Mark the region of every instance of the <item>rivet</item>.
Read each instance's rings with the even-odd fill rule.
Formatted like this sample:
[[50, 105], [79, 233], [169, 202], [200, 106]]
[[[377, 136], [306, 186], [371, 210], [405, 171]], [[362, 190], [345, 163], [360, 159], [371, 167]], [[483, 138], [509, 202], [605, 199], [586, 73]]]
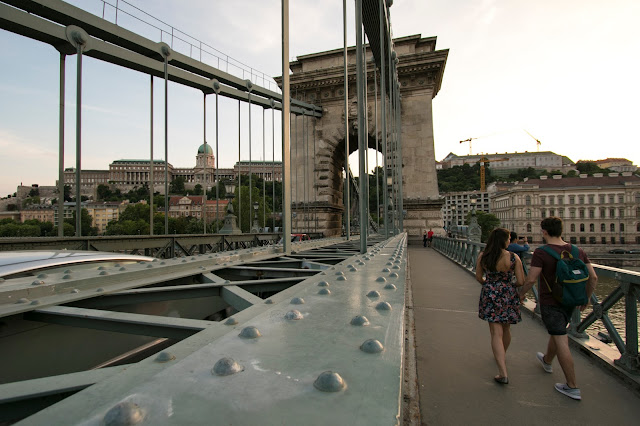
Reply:
[[386, 282], [386, 278], [381, 276], [380, 276], [375, 280], [378, 282]]
[[102, 424], [106, 426], [117, 426], [134, 425], [143, 421], [146, 413], [144, 411], [140, 406], [132, 402], [122, 402], [110, 409], [104, 416]]
[[395, 265], [391, 268], [395, 270], [401, 269], [400, 268], [400, 267], [401, 266]]
[[185, 263], [188, 261], [185, 259], [183, 259], [181, 263]]
[[378, 291], [374, 290], [367, 292], [367, 297], [374, 298], [380, 297], [380, 293]]
[[376, 305], [376, 309], [379, 310], [390, 310], [392, 309], [391, 305], [387, 302], [380, 302]]
[[104, 289], [102, 288], [98, 288], [97, 287], [96, 292], [104, 292]]
[[344, 272], [340, 271], [337, 271], [335, 274], [335, 275], [340, 276], [340, 275], [344, 275]]
[[384, 289], [391, 290], [395, 290], [396, 288], [395, 284], [389, 283], [385, 285]]
[[170, 361], [176, 359], [174, 355], [169, 352], [164, 351], [159, 353], [155, 359], [156, 362], [162, 363]]
[[339, 281], [345, 281], [348, 279], [344, 276], [338, 276], [337, 279]]
[[303, 319], [303, 316], [300, 311], [296, 310], [291, 310], [285, 314], [285, 319], [290, 320], [299, 320]]
[[351, 272], [357, 272], [357, 269], [355, 267], [351, 267], [349, 270]]
[[349, 264], [348, 263], [347, 268], [352, 268], [355, 266], [353, 264]]
[[395, 260], [394, 262], [395, 264], [399, 264], [402, 262], [399, 260]]
[[319, 390], [323, 392], [338, 392], [346, 388], [346, 383], [343, 379], [339, 374], [332, 371], [326, 371], [321, 373], [314, 382], [314, 387]]
[[65, 274], [71, 274], [73, 271], [71, 269], [67, 269], [62, 272]]
[[119, 263], [115, 263], [114, 266], [116, 268], [120, 267], [122, 265]]
[[79, 293], [79, 290], [78, 289], [74, 289], [70, 292], [75, 294]]
[[150, 262], [158, 262], [158, 260], [159, 259], [155, 258]]
[[383, 351], [384, 347], [381, 342], [375, 339], [367, 339], [360, 347], [360, 348], [363, 352], [370, 353], [379, 353]]
[[234, 325], [238, 324], [238, 321], [233, 317], [229, 317], [225, 322], [224, 324], [227, 325]]
[[253, 339], [261, 337], [261, 334], [258, 329], [254, 326], [248, 326], [243, 328], [239, 335], [239, 336], [244, 338]]
[[291, 301], [290, 303], [293, 304], [304, 304], [305, 302], [303, 298], [299, 297], [294, 297]]
[[323, 288], [318, 291], [318, 294], [323, 295], [329, 295], [331, 294], [330, 290], [326, 288]]
[[34, 305], [38, 305], [40, 302], [38, 300], [34, 300], [29, 304]]
[[390, 278], [398, 278], [398, 274], [395, 272], [391, 272], [389, 275]]
[[382, 272], [390, 272], [390, 269], [385, 267], [386, 268], [383, 268]]
[[195, 257], [191, 257], [190, 260], [196, 260], [196, 258]]
[[387, 266], [391, 266], [394, 264], [391, 262], [387, 262], [386, 264]]
[[326, 281], [320, 281], [317, 285], [322, 287], [326, 287], [329, 286], [329, 283]]
[[263, 303], [268, 304], [272, 304], [274, 303], [272, 299], [268, 299]]
[[61, 278], [64, 279], [70, 279], [72, 278], [70, 274], [66, 274]]
[[43, 279], [48, 277], [49, 276], [45, 273], [42, 273], [38, 275], [37, 278]]
[[36, 280], [32, 282], [32, 285], [42, 285], [46, 283], [42, 280]]
[[163, 261], [159, 263], [161, 264], [159, 265], [164, 265], [167, 263]]
[[370, 325], [370, 323], [366, 317], [361, 315], [358, 315], [351, 320], [351, 325], [360, 326], [366, 326]]
[[29, 299], [25, 298], [21, 298], [15, 303], [20, 304], [28, 303], [30, 302]]
[[148, 268], [153, 268], [153, 265], [152, 264], [148, 264], [147, 267]]
[[226, 284], [228, 284], [232, 281], [228, 280], [225, 280], [224, 283]]
[[243, 367], [231, 358], [225, 357], [217, 361], [212, 370], [212, 373], [221, 376], [225, 376], [234, 374], [243, 371]]
[[100, 272], [99, 275], [108, 275], [108, 272], [103, 270], [103, 271]]
[[123, 267], [119, 268], [119, 271], [126, 271], [126, 269], [123, 265]]

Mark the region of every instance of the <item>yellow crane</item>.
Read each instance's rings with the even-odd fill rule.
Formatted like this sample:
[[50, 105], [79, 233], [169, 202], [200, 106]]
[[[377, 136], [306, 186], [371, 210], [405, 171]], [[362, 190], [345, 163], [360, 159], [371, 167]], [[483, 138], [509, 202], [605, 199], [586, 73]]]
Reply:
[[472, 143], [471, 141], [479, 138], [467, 138], [469, 139], [461, 140], [460, 142], [461, 144], [467, 142], [469, 143], [469, 156], [473, 155], [472, 154]]
[[496, 162], [507, 161], [510, 159], [508, 158], [503, 158], [489, 159], [483, 154], [481, 154], [480, 163], [480, 190], [481, 192], [485, 192], [486, 188], [485, 179], [485, 163]]
[[540, 150], [541, 141], [537, 139], [527, 131], [528, 130], [523, 129], [528, 135], [536, 141], [537, 147], [537, 151], [539, 152]]

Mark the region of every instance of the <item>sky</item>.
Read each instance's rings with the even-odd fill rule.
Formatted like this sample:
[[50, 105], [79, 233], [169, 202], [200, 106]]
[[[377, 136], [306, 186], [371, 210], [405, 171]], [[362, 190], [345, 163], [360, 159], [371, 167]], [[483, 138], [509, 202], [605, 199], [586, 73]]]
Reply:
[[[640, 2], [636, 0], [508, 0], [396, 0], [390, 10], [394, 37], [420, 34], [424, 37], [437, 36], [437, 50], [449, 49], [441, 90], [433, 101], [435, 160], [441, 160], [448, 154], [468, 155], [470, 144], [458, 142], [472, 137], [472, 153], [520, 152], [537, 150], [535, 139], [541, 140], [540, 150], [568, 156], [572, 161], [622, 157], [640, 166], [640, 140], [636, 125], [640, 117], [640, 24]], [[52, 47], [0, 29], [0, 167], [0, 196], [14, 193], [18, 184], [54, 185], [58, 172], [59, 55]], [[114, 159], [150, 158], [150, 77], [87, 57], [83, 60], [83, 92], [82, 169], [106, 169]], [[280, 1], [248, 0], [229, 2], [202, 0], [126, 0], [130, 4], [268, 76], [281, 76]], [[290, 58], [343, 47], [342, 1], [294, 0], [290, 2]], [[196, 90], [169, 83], [169, 162], [176, 167], [194, 167], [197, 147], [204, 141], [203, 94]], [[220, 167], [231, 167], [237, 160], [238, 104], [221, 97], [219, 101]], [[75, 167], [75, 56], [68, 56], [66, 71], [65, 167]], [[154, 158], [164, 159], [163, 81], [154, 79]], [[157, 42], [161, 36], [158, 27], [167, 28], [166, 24], [144, 17], [155, 26], [143, 24], [120, 12], [117, 23]], [[252, 159], [262, 159], [263, 108], [252, 107]], [[280, 127], [277, 113], [273, 130], [269, 111], [264, 122], [266, 160], [273, 158], [272, 133], [276, 139], [275, 158], [280, 161]], [[215, 112], [213, 96], [207, 96], [207, 143], [215, 144]], [[241, 106], [242, 160], [248, 159], [248, 105]], [[76, 0], [71, 3], [102, 17], [102, 0]], [[354, 1], [348, 0], [348, 45], [355, 45]], [[188, 45], [175, 39], [174, 49], [188, 54]], [[104, 18], [114, 22], [114, 10], [106, 4]], [[204, 62], [216, 61], [205, 53]], [[233, 65], [229, 71], [242, 74]]]

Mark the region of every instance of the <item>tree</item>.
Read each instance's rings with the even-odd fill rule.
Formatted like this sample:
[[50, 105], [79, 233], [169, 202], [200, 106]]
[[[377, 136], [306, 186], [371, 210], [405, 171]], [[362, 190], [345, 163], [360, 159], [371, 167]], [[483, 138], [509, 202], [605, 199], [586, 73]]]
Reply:
[[[81, 236], [88, 236], [97, 235], [98, 231], [96, 227], [92, 227], [92, 218], [89, 214], [87, 209], [83, 208], [81, 210], [81, 217], [80, 221], [81, 227]], [[74, 230], [74, 234], [75, 236], [76, 216], [76, 212], [74, 209], [72, 219], [65, 219], [65, 223], [66, 223], [72, 226]], [[65, 231], [66, 233], [66, 226]]]
[[38, 197], [39, 195], [39, 189], [38, 187], [34, 187], [30, 190], [29, 195], [29, 197]]
[[16, 211], [18, 210], [18, 206], [15, 204], [8, 204], [7, 207], [7, 211]]
[[113, 195], [113, 193], [108, 185], [100, 184], [97, 188], [97, 199], [100, 200], [106, 201], [110, 199]]
[[169, 188], [170, 193], [180, 195], [185, 195], [186, 192], [184, 182], [185, 184], [185, 178], [183, 177], [178, 177], [174, 179], [173, 179], [170, 184], [170, 190]]
[[196, 195], [203, 195], [203, 188], [201, 184], [196, 184], [194, 188], [194, 190], [193, 194]]
[[603, 173], [605, 174], [613, 171], [608, 168], [601, 168], [594, 162], [576, 162], [576, 168], [580, 174], [586, 174], [591, 176], [595, 173]]
[[[253, 224], [255, 212], [253, 206], [249, 204], [249, 186], [243, 186], [236, 189], [236, 196], [233, 201], [234, 214], [239, 217], [238, 222], [243, 232], [250, 232]], [[256, 187], [252, 187], [252, 202], [258, 202], [258, 207], [257, 211], [258, 219], [258, 223], [260, 227], [265, 227], [265, 217], [263, 213], [263, 208], [264, 204], [263, 199], [260, 195], [260, 190]], [[271, 209], [267, 202], [266, 209], [267, 219], [271, 213]], [[239, 201], [239, 195], [241, 198], [241, 203], [237, 202]], [[239, 204], [241, 205], [242, 209], [238, 208]]]

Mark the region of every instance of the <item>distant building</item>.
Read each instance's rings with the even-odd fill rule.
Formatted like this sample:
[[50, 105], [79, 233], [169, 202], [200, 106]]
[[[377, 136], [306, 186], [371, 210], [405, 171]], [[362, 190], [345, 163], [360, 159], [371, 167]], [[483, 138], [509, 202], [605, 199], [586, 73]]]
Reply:
[[575, 163], [567, 157], [559, 155], [549, 151], [542, 151], [544, 152], [503, 153], [461, 156], [451, 153], [446, 156], [441, 162], [441, 168], [445, 169], [466, 164], [474, 165], [480, 161], [483, 156], [490, 161], [490, 169], [493, 175], [506, 177], [520, 169], [525, 169], [530, 167], [537, 170], [550, 172], [555, 171], [559, 171], [565, 174], [571, 170], [575, 170]]
[[623, 158], [608, 158], [606, 159], [593, 161], [585, 160], [581, 160], [577, 162], [580, 163], [590, 162], [594, 163], [599, 167], [605, 169], [609, 169], [615, 172], [621, 173], [626, 172], [634, 172], [638, 169], [631, 161]]
[[[104, 234], [107, 226], [110, 221], [119, 219], [120, 215], [129, 204], [128, 202], [94, 202], [92, 203], [87, 203], [86, 208], [89, 214], [92, 218], [92, 226], [97, 228], [99, 234]], [[146, 201], [142, 203], [146, 204]]]
[[[64, 202], [63, 207], [63, 219], [73, 219], [73, 215], [75, 211], [76, 207], [76, 202]], [[54, 226], [58, 226], [59, 221], [59, 217], [57, 205], [53, 207], [54, 217], [53, 222]], [[88, 202], [81, 202], [81, 208], [86, 208]]]
[[585, 174], [575, 177], [568, 178], [558, 175], [551, 177], [543, 176], [539, 179], [529, 179], [497, 190], [491, 200], [491, 211], [501, 220], [502, 226], [521, 235], [529, 237], [535, 243], [542, 243], [539, 224], [542, 219], [549, 216], [557, 216], [562, 218], [564, 222], [563, 239], [578, 244], [624, 244], [633, 243], [640, 244], [640, 177], [628, 172], [620, 174], [611, 172], [607, 177], [600, 173], [590, 177]]
[[24, 222], [28, 220], [37, 220], [41, 222], [49, 222], [54, 223], [54, 208], [50, 205], [32, 205], [27, 208], [20, 211], [20, 222]]
[[488, 192], [470, 191], [464, 191], [460, 192], [453, 192], [440, 194], [446, 199], [442, 208], [442, 215], [447, 232], [454, 226], [460, 226], [465, 225], [467, 214], [472, 211], [471, 197], [476, 196], [476, 202], [475, 207], [476, 211], [491, 212], [490, 205], [490, 196]]
[[[198, 219], [203, 219], [202, 215], [203, 209], [203, 202], [204, 196], [172, 196], [169, 200], [169, 217], [177, 218], [182, 217], [194, 217]], [[207, 222], [211, 222], [215, 220], [217, 207], [218, 217], [219, 221], [224, 217], [228, 203], [228, 200], [224, 199], [217, 200], [206, 200], [206, 214]]]

